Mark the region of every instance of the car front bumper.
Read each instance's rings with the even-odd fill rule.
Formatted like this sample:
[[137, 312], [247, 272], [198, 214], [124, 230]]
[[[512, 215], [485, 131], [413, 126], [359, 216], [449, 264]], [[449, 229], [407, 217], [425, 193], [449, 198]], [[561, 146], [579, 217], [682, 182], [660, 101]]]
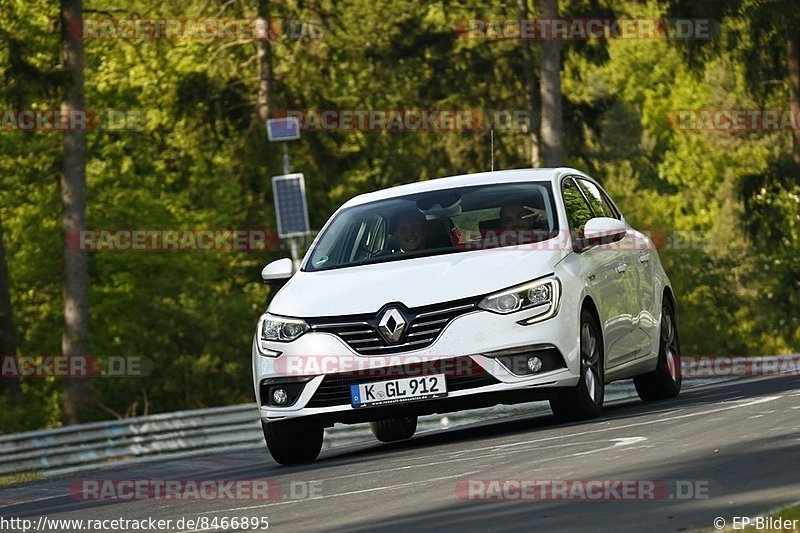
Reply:
[[[359, 354], [335, 334], [312, 331], [289, 343], [273, 342], [267, 344], [267, 348], [282, 353], [277, 357], [261, 356], [254, 337], [252, 348], [254, 387], [262, 421], [267, 423], [291, 419], [307, 421], [328, 426], [336, 422], [353, 423], [392, 417], [439, 413], [492, 405], [546, 399], [560, 388], [576, 386], [579, 375], [579, 347], [576, 314], [562, 309], [556, 316], [530, 326], [517, 324], [531, 314], [523, 311], [504, 316], [478, 309], [453, 319], [429, 347], [399, 354], [372, 356]], [[471, 360], [473, 370], [485, 378], [472, 380], [473, 386], [451, 387], [449, 375], [447, 398], [417, 401], [393, 405], [355, 408], [348, 402], [321, 406], [317, 394], [322, 391], [323, 382], [344, 375], [353, 376], [350, 382], [355, 383], [367, 372], [374, 382], [383, 370], [386, 381], [398, 376], [392, 371], [399, 366], [446, 364], [466, 357]], [[517, 375], [498, 359], [483, 354], [529, 346], [533, 350], [547, 348], [559, 355], [563, 363], [558, 367], [535, 374]], [[268, 405], [269, 398], [262, 398], [261, 382], [265, 380], [276, 382], [301, 380], [306, 384], [288, 407]]]

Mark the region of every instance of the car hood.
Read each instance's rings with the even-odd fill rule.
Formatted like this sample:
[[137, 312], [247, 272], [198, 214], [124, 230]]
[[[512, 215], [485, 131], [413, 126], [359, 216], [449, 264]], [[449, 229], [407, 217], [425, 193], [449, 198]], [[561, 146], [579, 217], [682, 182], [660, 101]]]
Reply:
[[376, 312], [388, 303], [398, 302], [410, 308], [487, 294], [552, 273], [557, 263], [570, 252], [567, 250], [500, 248], [394, 261], [318, 272], [297, 272], [276, 295], [269, 306], [269, 312], [280, 315], [305, 318], [328, 316], [340, 316]]

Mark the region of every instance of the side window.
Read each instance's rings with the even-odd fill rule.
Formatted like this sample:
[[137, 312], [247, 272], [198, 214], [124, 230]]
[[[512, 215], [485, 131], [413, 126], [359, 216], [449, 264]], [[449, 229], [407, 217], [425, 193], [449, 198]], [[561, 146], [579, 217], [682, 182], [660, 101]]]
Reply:
[[571, 230], [575, 232], [581, 231], [585, 225], [587, 221], [594, 217], [594, 214], [576, 185], [572, 178], [566, 178], [562, 184], [562, 193], [567, 215]]
[[613, 208], [609, 203], [598, 187], [593, 183], [583, 179], [579, 179], [578, 182], [581, 189], [590, 203], [594, 213], [598, 216], [613, 218], [618, 218], [618, 216]]
[[615, 214], [615, 218], [622, 220], [623, 216], [622, 212], [619, 210], [618, 206], [615, 206], [606, 192], [602, 188], [600, 191], [607, 204], [611, 207], [612, 210]]

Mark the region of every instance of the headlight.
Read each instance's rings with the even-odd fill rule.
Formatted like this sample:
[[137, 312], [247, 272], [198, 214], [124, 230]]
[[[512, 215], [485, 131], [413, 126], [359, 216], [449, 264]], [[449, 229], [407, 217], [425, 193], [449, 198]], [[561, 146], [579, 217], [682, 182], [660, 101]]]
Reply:
[[268, 351], [265, 345], [265, 341], [290, 342], [298, 338], [309, 330], [309, 326], [302, 320], [293, 318], [281, 317], [267, 313], [261, 316], [258, 327], [260, 344], [263, 353]]
[[535, 309], [540, 311], [533, 316], [519, 322], [524, 325], [531, 324], [551, 317], [557, 313], [560, 302], [560, 291], [561, 287], [559, 279], [555, 276], [548, 277], [521, 285], [487, 296], [480, 301], [477, 307], [492, 312], [502, 314], [508, 314], [527, 309]]

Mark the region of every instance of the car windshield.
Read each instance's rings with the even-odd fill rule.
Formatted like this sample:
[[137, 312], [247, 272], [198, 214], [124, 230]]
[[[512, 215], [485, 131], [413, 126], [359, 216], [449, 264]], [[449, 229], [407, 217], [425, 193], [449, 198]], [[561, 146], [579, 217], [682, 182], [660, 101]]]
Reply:
[[304, 271], [319, 271], [382, 262], [483, 249], [520, 245], [552, 238], [558, 234], [558, 224], [550, 182], [515, 182], [437, 190], [386, 199], [355, 206], [340, 211], [318, 238], [304, 267]]

